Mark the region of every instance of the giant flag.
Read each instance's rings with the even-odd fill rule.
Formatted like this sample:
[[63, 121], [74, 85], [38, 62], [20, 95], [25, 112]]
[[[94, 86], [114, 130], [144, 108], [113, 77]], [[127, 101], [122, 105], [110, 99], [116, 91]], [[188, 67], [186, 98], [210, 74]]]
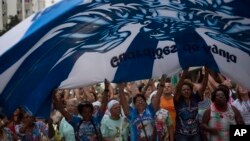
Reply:
[[10, 115], [19, 106], [25, 108], [35, 116], [40, 117], [48, 117], [51, 105], [51, 91], [56, 88], [75, 88], [101, 82], [106, 78], [113, 82], [125, 82], [161, 76], [165, 73], [171, 75], [185, 68], [195, 66], [207, 66], [215, 71], [223, 74], [235, 81], [250, 89], [250, 12], [250, 2], [246, 0], [64, 0], [29, 17], [0, 38], [0, 105], [6, 114]]

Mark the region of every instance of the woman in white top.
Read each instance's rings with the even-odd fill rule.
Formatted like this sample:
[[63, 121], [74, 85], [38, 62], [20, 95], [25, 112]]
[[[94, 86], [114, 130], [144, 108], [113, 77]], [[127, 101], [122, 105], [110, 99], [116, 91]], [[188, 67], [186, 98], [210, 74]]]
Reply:
[[125, 117], [121, 116], [121, 107], [120, 103], [116, 100], [112, 100], [108, 102], [107, 109], [110, 114], [111, 115], [108, 115], [104, 116], [101, 122], [101, 130], [104, 140], [105, 141], [127, 141], [128, 139], [128, 125], [129, 125], [127, 120]]
[[250, 125], [250, 92], [245, 88], [241, 86], [237, 86], [237, 88], [236, 89], [238, 98], [232, 103], [240, 112], [242, 116], [245, 123], [245, 124]]

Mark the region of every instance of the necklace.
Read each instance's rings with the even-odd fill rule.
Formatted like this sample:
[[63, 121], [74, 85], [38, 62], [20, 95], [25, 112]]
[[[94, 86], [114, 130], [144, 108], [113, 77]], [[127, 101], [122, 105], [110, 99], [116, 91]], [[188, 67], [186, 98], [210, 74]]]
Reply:
[[221, 112], [220, 114], [220, 118], [223, 118], [223, 114]]
[[227, 111], [227, 107], [222, 108], [224, 107], [220, 108], [219, 108], [215, 106], [217, 112], [219, 117], [221, 118], [225, 118], [223, 117], [228, 115], [225, 115]]

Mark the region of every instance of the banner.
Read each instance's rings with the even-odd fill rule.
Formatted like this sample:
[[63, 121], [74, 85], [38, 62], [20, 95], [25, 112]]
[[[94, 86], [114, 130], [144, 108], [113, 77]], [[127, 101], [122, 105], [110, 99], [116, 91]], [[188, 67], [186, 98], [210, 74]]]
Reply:
[[142, 0], [64, 0], [33, 15], [15, 27], [0, 38], [0, 105], [6, 114], [10, 115], [19, 106], [24, 107], [37, 117], [48, 117], [51, 105], [51, 91], [57, 88], [73, 88], [85, 86], [101, 82], [106, 78], [112, 82], [125, 82], [156, 77], [166, 74], [170, 77], [186, 67], [207, 66], [215, 71], [223, 74], [236, 82], [250, 89], [250, 37], [250, 15], [249, 11], [250, 2], [243, 0], [220, 0], [216, 1], [206, 0], [195, 1], [191, 0], [156, 0], [152, 1]]

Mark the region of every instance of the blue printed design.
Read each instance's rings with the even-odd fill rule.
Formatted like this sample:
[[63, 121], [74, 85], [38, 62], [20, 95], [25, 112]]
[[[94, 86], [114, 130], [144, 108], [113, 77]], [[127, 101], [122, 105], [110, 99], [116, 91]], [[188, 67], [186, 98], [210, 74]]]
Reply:
[[[128, 118], [131, 125], [130, 128], [131, 135], [130, 136], [131, 141], [137, 141], [146, 140], [147, 138], [150, 140], [155, 140], [156, 134], [154, 134], [155, 132], [155, 125], [154, 120], [155, 112], [152, 106], [153, 105], [147, 105], [147, 106], [144, 112], [143, 112], [141, 116], [136, 109], [130, 107], [130, 113], [129, 118]], [[144, 131], [145, 128], [146, 134]]]
[[[137, 52], [138, 49], [143, 50], [149, 50], [149, 55], [145, 54], [137, 56], [137, 61], [131, 59], [118, 64], [118, 68], [113, 81], [116, 82], [150, 78], [152, 74], [152, 69], [155, 58], [156, 51], [159, 41], [175, 41], [181, 66], [184, 68], [191, 66], [199, 66], [206, 65], [218, 72], [219, 70], [217, 66], [206, 42], [195, 29], [199, 28], [208, 29], [208, 31], [204, 33], [207, 37], [243, 51], [250, 55], [250, 25], [249, 21], [250, 15], [248, 11], [250, 6], [250, 2], [243, 0], [218, 0], [214, 1], [208, 0], [109, 0], [94, 0], [89, 3], [82, 0], [64, 0], [56, 5], [42, 12], [36, 14], [32, 21], [33, 23], [28, 31], [23, 37], [21, 41], [16, 44], [4, 54], [0, 58], [0, 74], [2, 74], [29, 51], [33, 50], [24, 61], [15, 73], [0, 95], [0, 106], [4, 107], [5, 112], [8, 116], [20, 105], [28, 108], [36, 116], [49, 117], [51, 98], [51, 91], [59, 86], [61, 82], [66, 79], [78, 58], [86, 52], [94, 52], [105, 53], [119, 46], [127, 39], [128, 39], [133, 31], [126, 30], [127, 26], [133, 24], [141, 24], [141, 29], [131, 44], [127, 44], [128, 50], [124, 53], [131, 52]], [[195, 53], [192, 52], [195, 47]]]
[[196, 135], [199, 130], [198, 110], [198, 104], [201, 100], [201, 99], [198, 93], [194, 94], [194, 92], [191, 96], [191, 98], [190, 105], [189, 105], [185, 102], [183, 97], [180, 97], [180, 99], [178, 103], [175, 103], [175, 107], [177, 116], [176, 121], [176, 133], [179, 133], [183, 135]]

